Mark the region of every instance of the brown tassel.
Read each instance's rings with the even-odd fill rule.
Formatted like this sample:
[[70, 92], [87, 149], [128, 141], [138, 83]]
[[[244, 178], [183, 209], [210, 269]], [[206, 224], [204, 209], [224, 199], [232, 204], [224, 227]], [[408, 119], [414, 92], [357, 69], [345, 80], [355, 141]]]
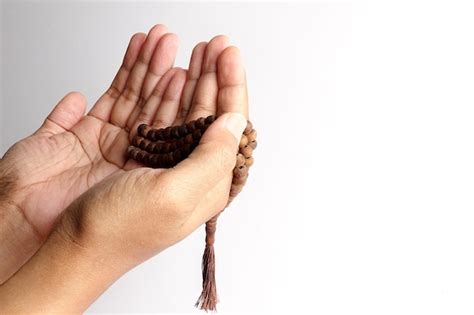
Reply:
[[215, 277], [215, 262], [214, 245], [217, 219], [219, 215], [216, 215], [206, 223], [206, 245], [202, 260], [202, 292], [195, 305], [202, 310], [209, 311], [216, 311], [216, 306], [218, 302], [217, 291]]

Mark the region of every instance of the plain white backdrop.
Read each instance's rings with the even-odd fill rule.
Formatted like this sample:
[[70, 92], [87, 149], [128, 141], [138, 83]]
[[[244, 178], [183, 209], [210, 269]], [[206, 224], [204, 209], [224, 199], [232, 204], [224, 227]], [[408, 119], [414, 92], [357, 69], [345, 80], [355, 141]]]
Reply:
[[[193, 44], [221, 33], [229, 35], [233, 43], [240, 47], [246, 62], [250, 95], [251, 117], [259, 132], [259, 146], [256, 152], [256, 163], [245, 190], [220, 219], [217, 238], [217, 278], [220, 297], [219, 313], [348, 314], [472, 314], [474, 310], [474, 151], [473, 147], [474, 129], [474, 9], [459, 3], [409, 2], [392, 5], [372, 3], [335, 4], [209, 3], [26, 3], [14, 1], [2, 4], [0, 155], [15, 142], [34, 131], [54, 105], [67, 91], [78, 90], [85, 94], [90, 107], [112, 80], [132, 32], [147, 31], [154, 23], [164, 23], [182, 39], [176, 65], [186, 67]], [[204, 231], [200, 229], [183, 241], [125, 275], [89, 308], [89, 313], [200, 312], [192, 308], [200, 290], [200, 261], [203, 248]]]

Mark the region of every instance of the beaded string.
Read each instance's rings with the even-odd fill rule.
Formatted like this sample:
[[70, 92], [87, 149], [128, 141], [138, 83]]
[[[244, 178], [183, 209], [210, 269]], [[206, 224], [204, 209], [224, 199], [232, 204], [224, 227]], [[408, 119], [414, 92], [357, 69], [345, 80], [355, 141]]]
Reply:
[[[177, 126], [155, 129], [145, 124], [141, 124], [137, 130], [137, 134], [132, 140], [128, 150], [128, 157], [150, 167], [157, 168], [170, 168], [187, 158], [198, 145], [201, 138], [208, 127], [215, 121], [216, 117], [213, 115], [205, 117]], [[206, 245], [202, 261], [202, 293], [194, 306], [207, 311], [215, 311], [218, 300], [215, 279], [215, 261], [214, 246], [217, 220], [219, 213], [206, 223]], [[256, 137], [257, 133], [249, 120], [240, 141], [235, 166], [233, 170], [233, 179], [226, 208], [243, 188], [248, 177], [248, 170], [253, 164], [252, 152], [257, 146]]]

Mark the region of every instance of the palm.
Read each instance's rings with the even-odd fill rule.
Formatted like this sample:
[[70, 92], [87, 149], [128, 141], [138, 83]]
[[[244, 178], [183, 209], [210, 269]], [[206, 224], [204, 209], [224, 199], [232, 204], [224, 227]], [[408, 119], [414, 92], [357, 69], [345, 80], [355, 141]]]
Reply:
[[145, 34], [137, 34], [133, 36], [121, 67], [109, 90], [101, 97], [87, 116], [82, 116], [85, 106], [83, 98], [77, 93], [70, 94], [61, 101], [42, 126], [35, 134], [19, 142], [8, 151], [4, 159], [16, 178], [16, 185], [14, 201], [41, 237], [46, 237], [60, 212], [77, 197], [92, 186], [106, 177], [121, 170], [134, 167], [133, 163], [128, 163], [124, 154], [129, 143], [129, 129], [140, 123], [141, 100], [148, 98], [163, 74], [172, 67], [177, 49], [177, 37], [173, 34], [167, 34], [164, 26], [158, 25], [153, 28], [145, 39]]

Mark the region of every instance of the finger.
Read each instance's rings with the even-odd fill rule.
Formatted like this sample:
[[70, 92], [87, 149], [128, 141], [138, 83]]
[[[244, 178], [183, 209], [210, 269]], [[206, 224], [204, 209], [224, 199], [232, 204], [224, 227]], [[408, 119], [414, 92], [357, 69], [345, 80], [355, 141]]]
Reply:
[[177, 51], [179, 46], [179, 39], [177, 35], [172, 33], [168, 33], [161, 39], [153, 55], [145, 80], [143, 88], [143, 96], [145, 99], [148, 98], [154, 88], [160, 79], [168, 70], [172, 68], [175, 60]]
[[135, 121], [130, 130], [130, 140], [136, 135], [136, 130], [139, 125], [144, 123], [150, 125], [153, 123], [156, 113], [164, 95], [167, 88], [174, 75], [178, 70], [178, 68], [173, 68], [166, 73], [161, 79], [158, 83], [150, 96], [145, 103], [142, 110]]
[[[171, 33], [167, 33], [161, 38], [153, 54], [153, 56], [145, 78], [142, 90], [142, 99], [147, 100], [151, 94], [156, 85], [165, 73], [173, 66], [179, 44], [179, 40], [177, 35]], [[140, 102], [137, 107], [135, 106], [127, 122], [127, 127], [131, 130], [144, 105], [144, 102]]]
[[121, 66], [108, 90], [100, 97], [88, 114], [104, 121], [109, 121], [110, 115], [113, 105], [120, 95], [122, 93], [131, 70], [137, 58], [141, 48], [146, 38], [145, 33], [135, 33], [132, 37], [130, 41]]
[[197, 84], [192, 103], [191, 108], [185, 121], [189, 121], [215, 114], [217, 109], [217, 95], [218, 91], [216, 65], [218, 57], [225, 48], [229, 46], [229, 40], [226, 36], [220, 35], [215, 37], [211, 40], [206, 48], [202, 66], [202, 72]]
[[[190, 200], [199, 200], [218, 184], [223, 180], [227, 180], [229, 189], [236, 160], [236, 156], [241, 136], [246, 126], [247, 122], [244, 116], [239, 113], [226, 113], [218, 118], [205, 132], [199, 144], [189, 157], [180, 163], [174, 168], [169, 171], [170, 175], [178, 182], [185, 183], [189, 183], [186, 189], [186, 197]], [[228, 194], [224, 201], [228, 199]]]
[[248, 120], [248, 96], [245, 71], [244, 66], [239, 49], [234, 46], [228, 47], [222, 52], [217, 61], [217, 67], [218, 95], [217, 102], [218, 106], [217, 111], [217, 115], [218, 115], [228, 112], [241, 112]]
[[53, 135], [68, 131], [75, 125], [76, 125], [85, 114], [86, 106], [86, 100], [84, 96], [77, 92], [72, 92], [64, 96], [48, 116], [41, 127], [40, 127], [36, 133], [37, 134], [43, 133]]
[[111, 123], [121, 128], [125, 127], [128, 119], [135, 106], [139, 103], [141, 94], [142, 87], [149, 65], [152, 56], [157, 44], [161, 38], [167, 31], [166, 27], [162, 25], [155, 25], [150, 31], [127, 80], [126, 84], [122, 93], [113, 107], [110, 118]]
[[189, 111], [197, 82], [201, 74], [202, 65], [204, 56], [205, 50], [207, 46], [207, 42], [201, 42], [195, 46], [192, 53], [187, 74], [187, 78], [186, 81], [181, 98], [180, 107], [178, 111], [174, 125], [179, 125], [184, 123]]
[[186, 71], [182, 69], [177, 69], [179, 70], [175, 73], [166, 90], [156, 113], [154, 121], [152, 125], [155, 128], [163, 128], [171, 125], [175, 119], [179, 107], [179, 103], [185, 82], [186, 82]]

